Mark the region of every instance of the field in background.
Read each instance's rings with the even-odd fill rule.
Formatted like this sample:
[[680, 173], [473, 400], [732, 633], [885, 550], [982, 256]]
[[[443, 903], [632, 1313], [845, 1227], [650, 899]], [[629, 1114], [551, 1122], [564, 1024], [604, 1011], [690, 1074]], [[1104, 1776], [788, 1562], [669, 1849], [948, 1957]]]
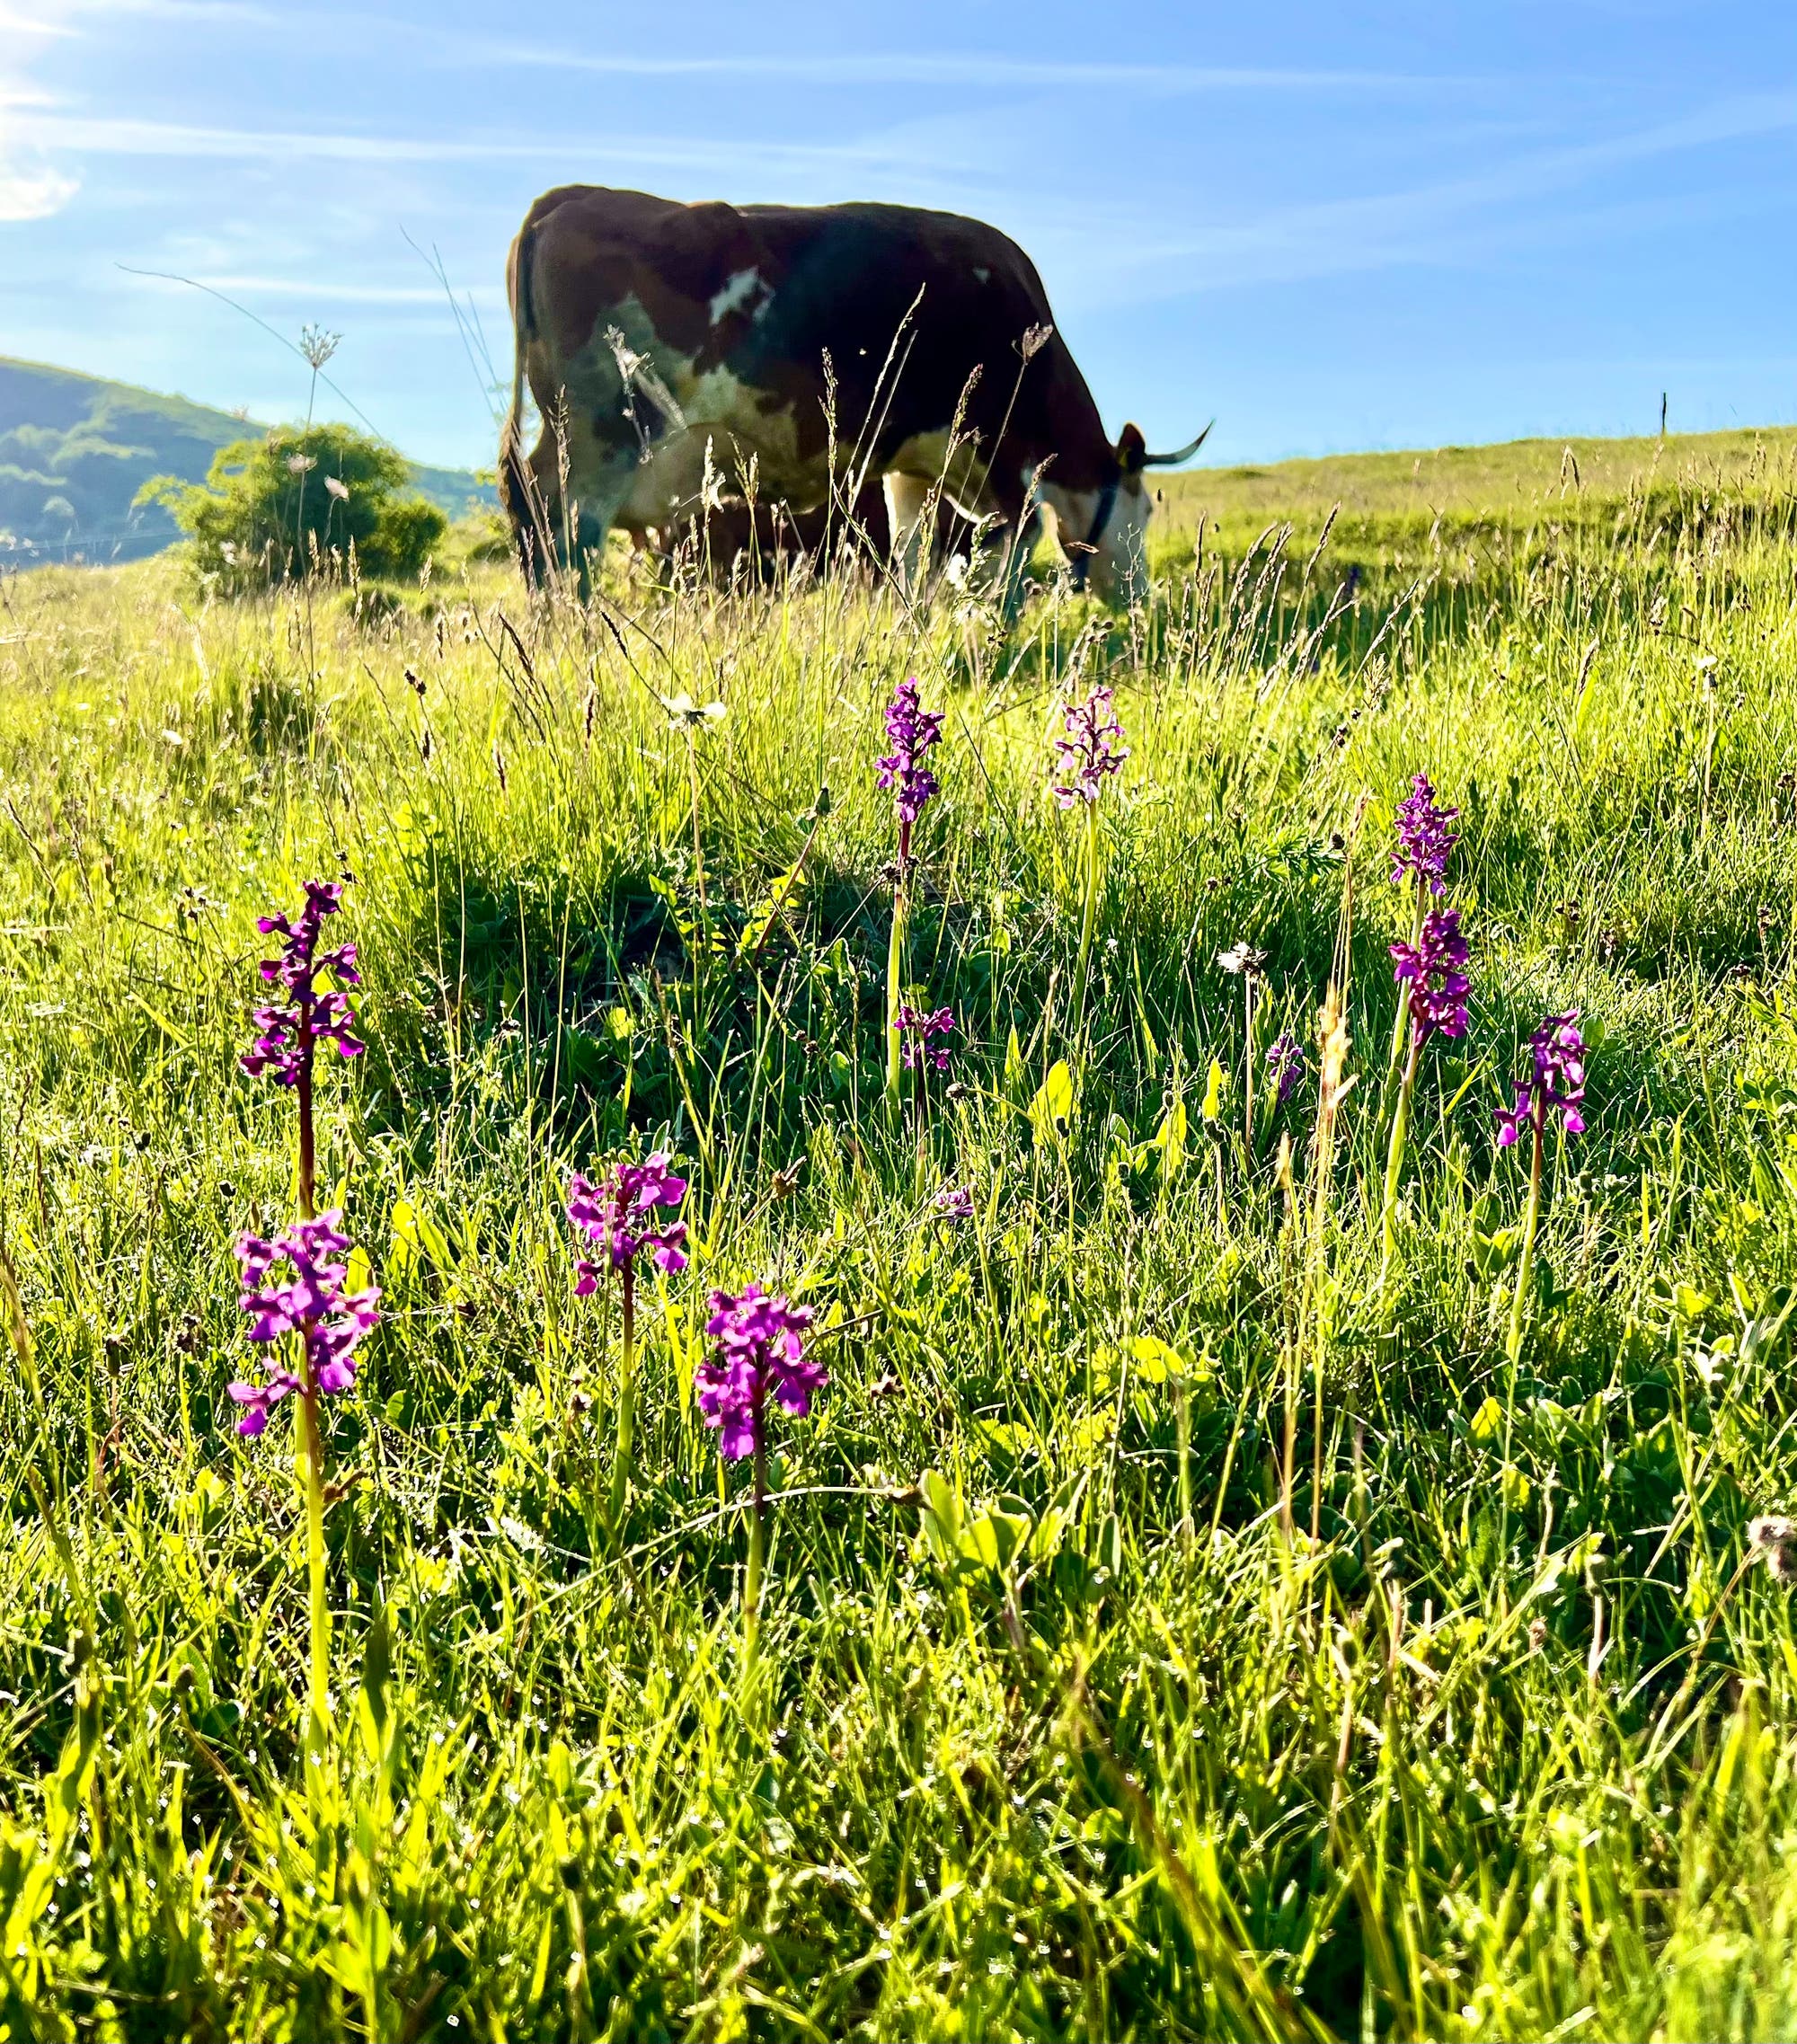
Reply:
[[[1642, 483], [1592, 460], [1561, 497], [1554, 453], [1445, 456], [1432, 507], [1397, 456], [1350, 464], [1367, 496], [1310, 562], [1330, 500], [1199, 473], [1168, 494], [1223, 521], [1198, 571], [1172, 546], [1152, 603], [1126, 618], [1047, 588], [1009, 633], [959, 590], [916, 607], [863, 586], [667, 594], [638, 580], [535, 606], [498, 566], [415, 589], [207, 605], [168, 562], [0, 580], [0, 1225], [19, 1288], [0, 1426], [0, 2036], [24, 2038], [1783, 2038], [1797, 2021], [1797, 1628], [1748, 1525], [1797, 1506], [1792, 1273], [1797, 1266], [1797, 624], [1784, 443], [1760, 462]], [[292, 1103], [242, 1073], [262, 912], [344, 871], [368, 1055], [323, 1079], [322, 1172], [385, 1295], [355, 1391], [329, 1403], [336, 1740], [323, 1766], [305, 1758], [305, 1579], [286, 1408], [256, 1443], [235, 1438], [223, 1387], [247, 1368], [231, 1242], [292, 1212]], [[707, 1288], [761, 1278], [813, 1305], [830, 1379], [810, 1420], [780, 1420], [760, 1659], [743, 1648], [744, 1483], [693, 1410]], [[1472, 941], [1472, 1029], [1423, 1054], [1390, 1280], [1380, 1282], [1395, 940], [1411, 913], [1390, 877], [1393, 803], [1421, 770], [1462, 810], [1449, 893]], [[573, 1298], [566, 1172], [660, 1140], [687, 1160], [694, 1268], [644, 1287], [636, 1459], [624, 1522], [606, 1522], [619, 1332], [612, 1297]], [[910, 950], [918, 1002], [954, 1007], [953, 1058], [890, 1124], [878, 1105], [894, 821], [873, 777], [885, 701], [908, 672], [947, 717]], [[1518, 1359], [1504, 1349], [1527, 1174], [1493, 1128], [1540, 1017], [1573, 1006], [1592, 1044], [1584, 1136], [1549, 1146], [1541, 1260]], [[1047, 792], [1059, 703], [1112, 684], [1131, 757], [1105, 792], [1092, 985], [1081, 993], [1082, 830]], [[1344, 971], [1348, 1056], [1332, 1167], [1318, 1165], [1318, 1010]], [[1263, 1052], [1288, 1027], [1309, 1071], [1279, 1107]], [[1219, 952], [1265, 952], [1254, 1016]]]
[[1163, 480], [1155, 535], [1157, 552], [1189, 551], [1202, 518], [1212, 546], [1238, 554], [1269, 526], [1290, 523], [1296, 546], [1311, 546], [1333, 512], [1333, 557], [1345, 564], [1376, 567], [1406, 556], [1412, 566], [1434, 545], [1451, 552], [1457, 572], [1500, 543], [1511, 543], [1530, 532], [1592, 531], [1608, 537], [1619, 517], [1634, 522], [1703, 499], [1757, 507], [1788, 502], [1797, 481], [1797, 428], [1776, 427], [1705, 434], [1617, 439], [1536, 439], [1490, 446], [1350, 456], [1178, 473]]

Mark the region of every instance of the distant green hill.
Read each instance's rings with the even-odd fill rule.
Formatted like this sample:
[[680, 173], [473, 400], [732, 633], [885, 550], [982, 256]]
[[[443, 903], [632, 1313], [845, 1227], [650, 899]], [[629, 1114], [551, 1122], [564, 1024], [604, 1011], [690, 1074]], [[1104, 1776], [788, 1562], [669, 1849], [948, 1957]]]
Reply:
[[[163, 473], [200, 482], [218, 447], [264, 429], [258, 422], [166, 395], [48, 366], [0, 357], [0, 566], [79, 557], [93, 562], [135, 559], [160, 551], [180, 536], [169, 512], [158, 506], [134, 508], [132, 500], [146, 479]], [[471, 473], [413, 465], [417, 488], [453, 518], [497, 501], [494, 491]]]

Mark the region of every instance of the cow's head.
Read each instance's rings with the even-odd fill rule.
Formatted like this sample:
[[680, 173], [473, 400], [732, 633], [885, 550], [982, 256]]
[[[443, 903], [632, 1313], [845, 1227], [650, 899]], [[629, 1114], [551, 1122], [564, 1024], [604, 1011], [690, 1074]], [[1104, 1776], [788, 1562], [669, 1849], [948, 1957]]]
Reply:
[[1089, 586], [1102, 600], [1131, 602], [1146, 591], [1146, 534], [1153, 501], [1144, 476], [1146, 468], [1181, 464], [1199, 450], [1211, 429], [1209, 425], [1188, 446], [1173, 453], [1151, 454], [1138, 427], [1127, 423], [1114, 451], [1115, 472], [1095, 491], [1067, 490], [1048, 481], [1043, 495], [1055, 513], [1058, 534], [1070, 562], [1076, 588]]

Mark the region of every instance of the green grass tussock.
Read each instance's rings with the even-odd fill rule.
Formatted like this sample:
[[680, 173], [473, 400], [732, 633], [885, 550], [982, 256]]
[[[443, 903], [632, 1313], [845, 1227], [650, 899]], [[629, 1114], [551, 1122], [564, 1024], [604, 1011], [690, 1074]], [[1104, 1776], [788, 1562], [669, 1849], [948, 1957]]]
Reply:
[[[1125, 617], [1041, 588], [1013, 628], [957, 590], [916, 605], [868, 583], [658, 590], [621, 563], [593, 604], [526, 596], [493, 565], [375, 605], [325, 588], [208, 602], [166, 562], [0, 582], [0, 1217], [12, 1358], [0, 1397], [0, 2038], [1777, 2038], [1797, 2019], [1797, 1649], [1789, 1590], [1750, 1545], [1749, 1521], [1797, 1506], [1791, 1351], [1797, 1225], [1797, 617], [1783, 444], [1692, 472], [1676, 444], [1515, 491], [1535, 457], [1469, 450], [1424, 524], [1391, 456], [1338, 519], [1289, 479], [1182, 477], [1152, 600]], [[231, 1243], [294, 1212], [292, 1100], [242, 1074], [261, 914], [341, 873], [368, 1054], [320, 1081], [320, 1181], [385, 1294], [353, 1392], [326, 1402], [332, 1737], [308, 1754], [306, 1535], [288, 1407], [241, 1441], [224, 1387], [249, 1371]], [[1412, 913], [1389, 875], [1393, 806], [1420, 771], [1462, 812], [1447, 893], [1472, 942], [1472, 1028], [1421, 1056], [1390, 1272], [1381, 1276], [1394, 942]], [[708, 1290], [759, 1279], [810, 1307], [829, 1382], [809, 1418], [773, 1428], [766, 1600], [752, 1656], [742, 1614], [747, 1486], [694, 1406]], [[630, 1494], [610, 1511], [620, 1342], [616, 1296], [572, 1297], [567, 1172], [659, 1146], [686, 1160], [691, 1270], [639, 1279]], [[892, 687], [911, 672], [947, 718], [910, 890], [909, 978], [960, 1021], [953, 1066], [881, 1106], [894, 824], [872, 771]], [[1554, 1142], [1521, 1353], [1505, 1351], [1527, 1173], [1493, 1128], [1540, 1017], [1576, 1006], [1590, 1044], [1585, 1136]], [[1084, 825], [1047, 793], [1061, 703], [1112, 686], [1131, 757], [1100, 805], [1102, 892], [1083, 975]], [[1309, 1069], [1281, 1107], [1263, 1057], [1290, 1027]], [[1244, 942], [1266, 954], [1252, 1005], [1217, 953]], [[1318, 1042], [1332, 978], [1347, 1041]]]

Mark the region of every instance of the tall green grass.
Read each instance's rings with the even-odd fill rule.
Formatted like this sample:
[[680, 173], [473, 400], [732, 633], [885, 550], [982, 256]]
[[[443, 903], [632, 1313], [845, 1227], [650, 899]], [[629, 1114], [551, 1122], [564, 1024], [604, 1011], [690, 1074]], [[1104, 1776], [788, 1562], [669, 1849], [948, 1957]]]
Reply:
[[[22, 2038], [1781, 2037], [1797, 2018], [1797, 1656], [1787, 1591], [1748, 1555], [1748, 1519], [1797, 1503], [1789, 1323], [1797, 1219], [1793, 553], [1778, 494], [1748, 482], [1715, 515], [1524, 533], [1469, 571], [1436, 548], [1384, 580], [1279, 537], [1171, 571], [1127, 618], [1049, 589], [1011, 632], [956, 591], [919, 606], [860, 584], [526, 599], [499, 570], [436, 591], [206, 605], [166, 564], [0, 584], [0, 1218], [17, 1295], [0, 1406], [0, 2035]], [[336, 1746], [307, 1768], [305, 1548], [282, 1414], [258, 1443], [234, 1436], [223, 1387], [244, 1368], [230, 1243], [292, 1210], [288, 1105], [240, 1074], [261, 910], [345, 868], [370, 1053], [324, 1091], [320, 1170], [386, 1294], [355, 1393], [329, 1405]], [[756, 1277], [813, 1305], [832, 1379], [811, 1420], [780, 1427], [757, 1674], [743, 1666], [744, 1500], [691, 1406], [708, 1288]], [[1409, 912], [1388, 880], [1390, 805], [1419, 769], [1464, 811], [1452, 894], [1474, 942], [1474, 1029], [1421, 1061], [1389, 1281], [1379, 1283], [1393, 940]], [[638, 1141], [690, 1161], [693, 1269], [638, 1299], [635, 1467], [623, 1527], [610, 1521], [615, 1305], [571, 1298], [565, 1172]], [[909, 971], [975, 1041], [893, 1124], [880, 1105], [893, 828], [870, 766], [892, 685], [913, 670], [949, 716], [911, 891]], [[1524, 1178], [1491, 1119], [1542, 1013], [1577, 1005], [1592, 1041], [1585, 1137], [1554, 1147], [1523, 1353], [1504, 1355]], [[1083, 1001], [1084, 838], [1046, 794], [1058, 703], [1112, 684], [1133, 756], [1102, 805], [1102, 887]], [[1318, 1014], [1333, 977], [1343, 1005], [1329, 1170], [1317, 1164]], [[1278, 1115], [1258, 1059], [1288, 1024], [1310, 1047], [1311, 1076]], [[1267, 952], [1252, 1048], [1226, 946]], [[970, 1225], [934, 1217], [944, 1183], [973, 1188]], [[725, 704], [691, 739], [664, 699]]]

